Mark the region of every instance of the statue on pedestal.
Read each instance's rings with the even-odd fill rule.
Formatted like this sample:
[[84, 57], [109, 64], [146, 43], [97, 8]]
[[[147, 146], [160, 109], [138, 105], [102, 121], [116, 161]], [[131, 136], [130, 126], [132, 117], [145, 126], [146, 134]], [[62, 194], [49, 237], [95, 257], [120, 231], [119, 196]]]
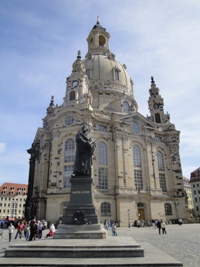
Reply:
[[76, 153], [74, 167], [74, 175], [77, 176], [87, 176], [91, 175], [92, 157], [93, 154], [96, 147], [96, 143], [95, 142], [89, 133], [88, 125], [87, 127], [85, 124], [77, 134], [76, 137]]

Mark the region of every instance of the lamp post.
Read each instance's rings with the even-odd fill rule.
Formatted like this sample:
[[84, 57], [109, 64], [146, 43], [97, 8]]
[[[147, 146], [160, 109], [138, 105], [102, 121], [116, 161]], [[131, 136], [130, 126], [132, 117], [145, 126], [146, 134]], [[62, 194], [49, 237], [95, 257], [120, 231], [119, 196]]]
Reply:
[[128, 216], [128, 226], [130, 229], [130, 210], [129, 209], [127, 210]]

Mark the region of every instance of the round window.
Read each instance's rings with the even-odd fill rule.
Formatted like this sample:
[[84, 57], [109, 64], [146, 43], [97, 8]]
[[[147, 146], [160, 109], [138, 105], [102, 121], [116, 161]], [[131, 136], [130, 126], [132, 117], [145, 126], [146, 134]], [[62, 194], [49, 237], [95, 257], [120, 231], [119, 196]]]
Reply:
[[69, 126], [73, 124], [74, 122], [74, 117], [70, 115], [68, 115], [65, 119], [65, 125]]

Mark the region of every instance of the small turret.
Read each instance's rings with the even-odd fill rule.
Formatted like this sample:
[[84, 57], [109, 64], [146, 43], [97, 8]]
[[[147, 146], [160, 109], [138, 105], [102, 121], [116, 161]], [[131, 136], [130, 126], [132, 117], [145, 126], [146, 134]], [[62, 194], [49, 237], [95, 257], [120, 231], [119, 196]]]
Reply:
[[164, 124], [169, 123], [170, 117], [168, 113], [166, 115], [164, 112], [164, 101], [160, 94], [159, 93], [159, 88], [157, 87], [156, 86], [153, 75], [151, 78], [151, 87], [149, 90], [150, 96], [148, 102], [149, 108], [151, 115], [151, 117], [150, 117], [153, 122], [160, 124]]

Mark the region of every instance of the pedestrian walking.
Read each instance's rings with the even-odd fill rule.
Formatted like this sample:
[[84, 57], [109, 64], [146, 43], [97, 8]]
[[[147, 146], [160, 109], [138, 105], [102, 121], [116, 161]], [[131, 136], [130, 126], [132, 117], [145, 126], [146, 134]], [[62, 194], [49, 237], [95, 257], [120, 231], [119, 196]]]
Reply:
[[112, 226], [112, 234], [113, 236], [117, 236], [116, 227], [115, 223], [113, 223]]
[[158, 220], [156, 225], [158, 229], [159, 233], [160, 235], [161, 233], [161, 222], [162, 221]]
[[12, 239], [12, 235], [14, 231], [14, 227], [12, 223], [11, 222], [8, 228], [9, 234], [9, 241], [10, 243]]
[[27, 225], [27, 222], [24, 223], [24, 229], [23, 227], [24, 233], [24, 237], [26, 238]]
[[41, 221], [39, 221], [38, 224], [38, 239], [41, 239], [42, 237], [42, 231], [44, 230], [43, 225]]
[[22, 238], [22, 232], [24, 227], [24, 223], [23, 225], [22, 221], [20, 221], [17, 226], [17, 232], [15, 236], [15, 240], [16, 238], [17, 240], [18, 234], [20, 239]]
[[26, 241], [29, 241], [30, 231], [30, 226], [29, 222], [27, 222], [26, 233]]
[[35, 232], [35, 228], [36, 220], [34, 216], [30, 222], [30, 230], [29, 241], [32, 241], [33, 237], [34, 239]]
[[161, 224], [162, 234], [166, 234], [167, 233], [166, 230], [166, 225], [164, 221], [161, 221]]

